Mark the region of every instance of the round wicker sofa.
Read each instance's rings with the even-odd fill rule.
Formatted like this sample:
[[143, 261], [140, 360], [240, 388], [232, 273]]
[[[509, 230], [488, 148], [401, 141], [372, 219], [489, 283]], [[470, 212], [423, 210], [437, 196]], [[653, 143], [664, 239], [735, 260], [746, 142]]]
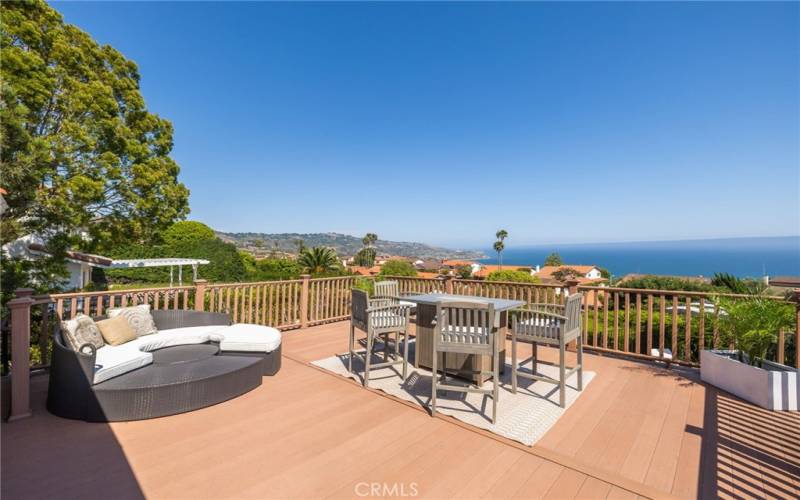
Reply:
[[[234, 351], [220, 351], [217, 343], [207, 342], [205, 347], [194, 345], [175, 345], [168, 347], [171, 352], [167, 359], [176, 358], [179, 362], [152, 363], [98, 383], [94, 382], [96, 350], [87, 344], [79, 353], [68, 346], [57, 328], [54, 338], [47, 402], [47, 410], [58, 416], [95, 422], [105, 422], [147, 419], [187, 412], [219, 403], [236, 397], [261, 385], [263, 376], [276, 374], [281, 364], [281, 347], [270, 352]], [[183, 310], [157, 311], [151, 312], [159, 332], [180, 328], [231, 325], [231, 318], [226, 314]], [[179, 361], [183, 355], [188, 358], [186, 362]]]

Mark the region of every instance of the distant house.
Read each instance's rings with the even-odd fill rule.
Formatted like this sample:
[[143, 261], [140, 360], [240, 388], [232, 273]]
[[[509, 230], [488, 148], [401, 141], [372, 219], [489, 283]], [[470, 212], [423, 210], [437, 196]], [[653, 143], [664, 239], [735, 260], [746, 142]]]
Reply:
[[500, 265], [480, 265], [480, 267], [478, 270], [473, 272], [473, 277], [481, 279], [487, 278], [492, 272], [504, 270], [507, 271], [511, 270], [516, 271], [523, 271], [534, 275], [533, 269], [529, 266], [509, 265], [498, 266]]
[[443, 263], [438, 260], [434, 260], [417, 260], [413, 263], [416, 269], [422, 271], [439, 271], [443, 267]]
[[472, 276], [473, 278], [480, 271], [483, 265], [474, 261], [463, 260], [453, 259], [445, 260], [441, 263], [443, 267], [452, 271], [451, 274], [454, 274], [454, 271], [464, 267], [470, 267]]
[[350, 266], [348, 269], [352, 272], [357, 275], [364, 276], [374, 276], [380, 273], [381, 267], [378, 265], [370, 267], [360, 266]]
[[[107, 257], [80, 252], [69, 249], [66, 253], [66, 268], [69, 274], [61, 286], [66, 289], [83, 289], [91, 283], [92, 267], [105, 268], [111, 267], [113, 260]], [[2, 246], [3, 253], [10, 258], [16, 258], [28, 260], [32, 260], [49, 255], [42, 239], [32, 235], [28, 235]]]
[[776, 276], [774, 277], [768, 278], [768, 283], [770, 287], [774, 287], [784, 289], [796, 289], [800, 288], [800, 276]]
[[582, 278], [585, 280], [598, 280], [603, 279], [601, 271], [597, 266], [589, 265], [570, 265], [567, 264], [559, 266], [542, 266], [534, 275], [544, 280], [548, 280], [555, 279], [553, 275], [565, 269], [571, 269], [577, 272], [578, 274], [577, 278]]

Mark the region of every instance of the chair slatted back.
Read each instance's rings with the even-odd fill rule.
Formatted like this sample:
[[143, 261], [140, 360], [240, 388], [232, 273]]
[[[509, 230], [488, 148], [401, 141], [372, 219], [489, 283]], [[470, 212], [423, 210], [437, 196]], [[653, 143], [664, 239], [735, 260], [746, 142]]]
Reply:
[[399, 291], [399, 282], [391, 280], [385, 281], [376, 281], [374, 284], [374, 293], [373, 291], [374, 298], [398, 298], [400, 294]]
[[473, 301], [447, 302], [437, 305], [437, 320], [435, 340], [440, 346], [455, 345], [481, 347], [492, 347], [494, 337], [493, 330], [495, 319], [494, 305], [490, 303]]
[[568, 297], [565, 306], [565, 316], [566, 318], [564, 326], [564, 331], [567, 336], [577, 329], [580, 333], [581, 323], [581, 313], [583, 294], [581, 293], [577, 293]]
[[514, 318], [513, 328], [514, 334], [522, 338], [538, 339], [545, 339], [557, 341], [575, 331], [580, 331], [582, 294], [578, 293], [568, 297], [563, 310], [557, 314], [563, 315], [565, 319], [555, 318], [542, 311], [533, 311]]
[[351, 320], [353, 325], [363, 330], [367, 330], [368, 322], [369, 294], [363, 290], [352, 288], [352, 295]]

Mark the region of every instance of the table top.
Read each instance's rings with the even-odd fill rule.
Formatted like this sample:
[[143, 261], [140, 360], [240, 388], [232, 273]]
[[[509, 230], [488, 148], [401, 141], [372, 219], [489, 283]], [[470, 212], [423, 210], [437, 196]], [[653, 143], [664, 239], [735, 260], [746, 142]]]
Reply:
[[419, 304], [431, 305], [435, 305], [449, 301], [467, 301], [483, 303], [492, 303], [496, 311], [504, 311], [525, 305], [526, 301], [503, 299], [491, 298], [437, 293], [424, 294], [403, 296], [402, 300]]

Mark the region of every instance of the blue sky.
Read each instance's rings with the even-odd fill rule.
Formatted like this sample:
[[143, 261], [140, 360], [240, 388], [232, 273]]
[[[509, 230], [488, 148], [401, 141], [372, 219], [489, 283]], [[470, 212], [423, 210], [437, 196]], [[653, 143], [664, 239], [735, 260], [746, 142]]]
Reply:
[[191, 217], [224, 231], [377, 233], [382, 239], [409, 240], [463, 247], [487, 247], [500, 227], [510, 231], [509, 244], [630, 241], [800, 234], [800, 8], [797, 3], [422, 4], [124, 3], [55, 3], [56, 10], [101, 42], [111, 44], [140, 66], [142, 92], [150, 110], [174, 122], [174, 157], [182, 167], [181, 180], [191, 189]]

